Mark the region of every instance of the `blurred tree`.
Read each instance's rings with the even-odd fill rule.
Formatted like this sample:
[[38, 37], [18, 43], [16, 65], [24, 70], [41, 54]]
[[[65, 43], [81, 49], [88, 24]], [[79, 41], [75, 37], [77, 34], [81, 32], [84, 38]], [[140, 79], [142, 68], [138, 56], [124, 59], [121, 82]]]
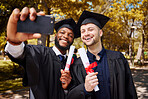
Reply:
[[[138, 21], [140, 21], [139, 24], [140, 22], [142, 33], [141, 31], [142, 37], [142, 54], [141, 52], [142, 56], [141, 54], [142, 58], [142, 64], [144, 64], [144, 59], [145, 61], [144, 56], [145, 58], [144, 53], [144, 51], [148, 51], [148, 1], [146, 0], [142, 0], [142, 2], [143, 3], [139, 4], [139, 10], [138, 8], [140, 15], [141, 13], [141, 17], [138, 18]], [[145, 42], [147, 42], [146, 46], [145, 47]], [[144, 49], [145, 48], [147, 49]]]
[[0, 34], [0, 51], [4, 51], [4, 47], [6, 43], [6, 38], [5, 40], [6, 35], [5, 37], [5, 32], [4, 32]]
[[25, 6], [29, 6], [29, 7], [33, 5], [33, 3], [28, 2], [31, 0], [1, 0], [0, 3], [0, 29], [1, 27], [0, 32], [1, 33], [5, 31], [6, 31], [6, 27], [8, 19], [10, 15], [14, 8], [18, 8], [21, 9]]
[[6, 28], [8, 20], [8, 19], [14, 8], [18, 8], [21, 9], [25, 6], [31, 7], [32, 5], [33, 7], [33, 1], [32, 3], [28, 2], [32, 0], [1, 0], [0, 3], [0, 50], [3, 50], [4, 48], [4, 46], [6, 42], [5, 38], [6, 36]]
[[[92, 0], [85, 0], [87, 1], [83, 0], [81, 1], [79, 0], [1, 0], [0, 3], [1, 4], [0, 9], [1, 9], [0, 12], [5, 14], [1, 15], [5, 18], [4, 19], [2, 18], [0, 19], [1, 23], [4, 22], [6, 23], [1, 25], [2, 27], [1, 32], [2, 34], [2, 31], [6, 30], [6, 25], [9, 17], [13, 9], [16, 8], [22, 9], [25, 6], [29, 7], [33, 7], [38, 11], [43, 10], [41, 11], [45, 11], [46, 14], [51, 14], [55, 16], [56, 17], [56, 21], [58, 21], [62, 19], [67, 18], [73, 17], [76, 20], [78, 20], [79, 16], [83, 10], [84, 9], [89, 9], [89, 6], [92, 5], [87, 2]], [[44, 34], [41, 39], [41, 42], [42, 40], [44, 44], [43, 44], [44, 46], [46, 42], [45, 41], [46, 37]], [[47, 45], [48, 47], [49, 45], [49, 39], [50, 39], [48, 36]], [[8, 11], [9, 13], [8, 15], [7, 13]], [[4, 13], [5, 11], [6, 13]]]
[[[134, 52], [134, 46], [132, 42], [130, 41], [136, 42], [134, 41], [139, 41], [139, 38], [138, 40], [133, 37], [135, 36], [134, 29], [138, 28], [136, 33], [141, 33], [142, 35], [142, 57], [143, 59], [141, 60], [144, 60], [144, 45], [145, 41], [143, 40], [147, 39], [148, 32], [147, 34], [148, 28], [148, 23], [147, 25], [148, 19], [148, 5], [147, 0], [114, 0], [111, 4], [110, 8], [107, 11], [106, 9], [105, 15], [106, 15], [112, 18], [111, 19], [107, 25], [104, 29], [106, 31], [104, 37], [106, 41], [104, 42], [106, 46], [110, 48], [111, 50], [113, 47], [114, 51], [116, 47], [117, 49], [124, 48], [119, 51], [124, 51], [128, 50], [127, 44], [129, 44], [129, 54], [131, 58], [132, 56], [132, 52]], [[112, 38], [109, 36], [113, 35]], [[139, 44], [141, 42], [140, 40]], [[132, 28], [135, 27], [137, 28]], [[111, 41], [111, 45], [110, 43]]]
[[[147, 5], [146, 0], [136, 0], [120, 0], [120, 3], [119, 0], [13, 0], [1, 0], [0, 3], [1, 4], [0, 8], [1, 8], [0, 12], [4, 12], [5, 7], [5, 11], [9, 12], [9, 15], [3, 14], [6, 16], [9, 16], [13, 9], [17, 7], [21, 9], [25, 6], [37, 8], [37, 11], [43, 10], [46, 14], [50, 14], [56, 17], [56, 21], [63, 19], [72, 17], [73, 18], [77, 21], [79, 17], [83, 10], [86, 10], [104, 14], [110, 17], [111, 19], [104, 28], [104, 38], [105, 38], [103, 42], [105, 47], [109, 49], [124, 51], [128, 51], [128, 46], [130, 39], [132, 35], [131, 28], [132, 25], [138, 25], [138, 23], [144, 24], [146, 29], [145, 30], [147, 29], [147, 23], [146, 25], [147, 20], [145, 16], [145, 22], [143, 22], [144, 20], [144, 14], [146, 17], [147, 13]], [[75, 45], [79, 47], [84, 46], [82, 43], [78, 43], [81, 45], [76, 45], [79, 40], [75, 40], [76, 44]], [[49, 46], [50, 37], [48, 35], [47, 46]], [[3, 19], [0, 19], [0, 22], [4, 22], [6, 23], [8, 22]], [[2, 24], [1, 26], [3, 25], [5, 26], [2, 31], [6, 30], [6, 25]], [[9, 19], [7, 18], [5, 17], [5, 19]], [[146, 31], [145, 34], [147, 33]]]

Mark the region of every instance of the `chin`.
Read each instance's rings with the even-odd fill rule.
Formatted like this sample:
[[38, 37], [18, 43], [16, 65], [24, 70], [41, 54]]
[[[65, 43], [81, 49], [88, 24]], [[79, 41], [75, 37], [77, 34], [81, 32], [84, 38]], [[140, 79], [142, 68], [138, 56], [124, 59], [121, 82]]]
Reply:
[[60, 44], [61, 47], [67, 47], [69, 45], [65, 44]]
[[83, 43], [87, 46], [90, 46], [94, 43], [92, 42], [85, 42]]

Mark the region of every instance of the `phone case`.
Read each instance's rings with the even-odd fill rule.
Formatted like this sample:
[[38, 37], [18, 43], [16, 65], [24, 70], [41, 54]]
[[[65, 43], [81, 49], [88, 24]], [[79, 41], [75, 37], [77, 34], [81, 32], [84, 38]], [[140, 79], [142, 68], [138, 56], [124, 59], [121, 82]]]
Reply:
[[17, 24], [17, 32], [30, 33], [38, 33], [50, 35], [53, 34], [54, 29], [54, 25], [55, 19], [53, 16], [47, 15], [45, 16], [37, 16], [35, 21], [31, 21], [29, 18], [29, 17], [24, 21], [19, 20]]

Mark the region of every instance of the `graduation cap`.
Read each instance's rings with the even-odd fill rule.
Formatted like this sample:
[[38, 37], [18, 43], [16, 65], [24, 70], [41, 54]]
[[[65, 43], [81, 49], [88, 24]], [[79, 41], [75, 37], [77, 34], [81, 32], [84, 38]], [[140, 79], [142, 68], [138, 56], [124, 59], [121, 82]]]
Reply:
[[80, 17], [77, 24], [79, 32], [79, 37], [80, 35], [80, 29], [81, 25], [89, 23], [92, 23], [96, 25], [101, 29], [103, 28], [105, 24], [109, 21], [110, 18], [101, 14], [91, 12], [87, 11], [83, 11], [83, 12]]
[[65, 27], [68, 28], [72, 30], [74, 34], [74, 37], [77, 38], [78, 37], [77, 34], [76, 30], [75, 27], [76, 29], [76, 24], [74, 20], [71, 18], [63, 20], [62, 20], [56, 23], [54, 27], [57, 33], [61, 28]]

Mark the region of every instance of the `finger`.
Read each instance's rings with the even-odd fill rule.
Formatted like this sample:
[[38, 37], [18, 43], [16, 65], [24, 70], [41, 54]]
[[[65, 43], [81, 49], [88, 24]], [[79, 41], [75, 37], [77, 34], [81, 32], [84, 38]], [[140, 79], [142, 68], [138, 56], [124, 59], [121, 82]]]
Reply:
[[13, 11], [11, 16], [10, 17], [11, 22], [16, 23], [17, 23], [17, 22], [19, 19], [20, 14], [20, 10], [17, 8], [16, 7]]
[[66, 69], [65, 74], [66, 72], [69, 76], [70, 75], [70, 71], [67, 71]]
[[61, 83], [63, 80], [62, 76], [60, 79]]
[[60, 78], [60, 81], [66, 83], [67, 83], [67, 80], [63, 78]]
[[88, 78], [91, 80], [96, 79], [97, 79], [97, 76], [95, 75]]
[[61, 74], [65, 73], [64, 72], [62, 68], [61, 70]]
[[41, 34], [37, 33], [33, 34], [26, 34], [28, 35], [28, 39], [36, 39], [41, 37]]
[[61, 78], [63, 78], [67, 80], [71, 80], [73, 78], [65, 76], [62, 75]]
[[67, 73], [63, 73], [62, 76], [63, 77], [65, 77], [71, 79], [72, 77], [68, 74]]
[[30, 8], [30, 20], [33, 21], [36, 19], [37, 12], [36, 11], [34, 8]]
[[66, 79], [62, 77], [61, 76], [60, 81], [64, 82], [62, 81], [67, 81], [67, 79]]
[[41, 15], [44, 16], [46, 14], [42, 11], [41, 11], [37, 13], [37, 15]]
[[24, 7], [21, 12], [20, 20], [24, 21], [28, 16], [29, 14], [29, 8], [28, 7]]
[[98, 85], [98, 82], [94, 82], [96, 83], [91, 83], [91, 85], [93, 88], [94, 90], [94, 87]]
[[12, 39], [15, 35], [17, 31], [17, 22], [19, 18], [20, 12], [20, 10], [16, 8], [15, 8], [9, 18], [7, 26], [7, 37], [12, 40], [11, 37]]
[[68, 76], [66, 77], [71, 77], [70, 71], [64, 71], [64, 75]]
[[71, 78], [65, 77], [61, 77], [61, 79], [63, 79], [67, 81], [67, 82], [71, 82]]
[[63, 81], [67, 81], [67, 79], [63, 77], [61, 77], [62, 82]]
[[98, 82], [98, 79], [94, 79], [90, 81], [88, 82], [90, 83], [94, 83]]
[[34, 37], [36, 39], [41, 37], [41, 34], [39, 33], [34, 33], [33, 35], [33, 39]]
[[89, 73], [88, 76], [90, 77], [98, 74], [98, 72], [91, 72], [93, 73]]
[[69, 79], [61, 78], [62, 79], [60, 80], [66, 84], [68, 84], [72, 81]]

